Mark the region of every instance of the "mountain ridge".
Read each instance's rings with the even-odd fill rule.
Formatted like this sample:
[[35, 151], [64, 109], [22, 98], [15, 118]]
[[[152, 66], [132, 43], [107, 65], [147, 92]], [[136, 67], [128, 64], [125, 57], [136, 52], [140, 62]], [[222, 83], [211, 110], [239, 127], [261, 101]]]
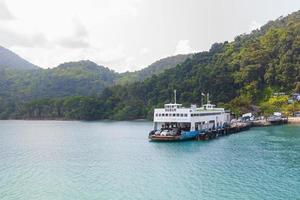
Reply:
[[26, 70], [39, 69], [39, 67], [35, 65], [24, 59], [15, 53], [8, 49], [0, 45], [0, 68], [8, 68], [13, 69]]
[[[86, 88], [93, 88], [90, 83], [83, 84], [86, 79], [80, 79], [69, 85], [68, 94], [77, 94], [81, 96], [59, 98], [51, 97], [44, 97], [36, 98], [30, 102], [24, 102], [20, 105], [6, 106], [2, 111], [2, 118], [14, 118], [47, 119], [51, 118], [70, 119], [86, 119], [90, 120], [101, 119], [115, 119], [119, 120], [147, 118], [151, 119], [154, 107], [161, 107], [165, 103], [169, 103], [172, 99], [173, 89], [177, 90], [177, 100], [186, 107], [191, 103], [198, 103], [202, 101], [202, 93], [209, 93], [212, 101], [233, 111], [237, 114], [247, 111], [254, 105], [258, 106], [262, 113], [270, 113], [277, 110], [278, 105], [266, 106], [275, 91], [289, 93], [300, 90], [300, 10], [277, 20], [271, 21], [258, 30], [253, 31], [249, 34], [238, 35], [232, 42], [215, 43], [211, 46], [210, 50], [194, 54], [194, 55], [175, 67], [167, 69], [162, 73], [148, 77], [141, 81], [119, 85], [111, 85], [96, 95], [90, 93], [84, 96], [71, 90], [75, 84], [81, 92], [86, 92]], [[68, 85], [64, 77], [61, 84]], [[53, 91], [58, 91], [55, 87]]]
[[[81, 60], [76, 61], [66, 62], [58, 65], [57, 67], [45, 69], [41, 68], [32, 68], [24, 70], [23, 68], [11, 67], [0, 68], [0, 104], [1, 102], [4, 106], [7, 102], [17, 104], [23, 103], [37, 99], [50, 98], [61, 98], [69, 96], [99, 96], [105, 88], [119, 84], [120, 78], [124, 78], [127, 74], [118, 73], [106, 67], [97, 64], [89, 60]], [[148, 76], [142, 78], [136, 77], [136, 79], [131, 79], [131, 82], [138, 81]], [[149, 78], [155, 71], [152, 73], [148, 73]], [[1, 114], [1, 107], [0, 112]]]
[[118, 84], [126, 84], [145, 80], [147, 78], [152, 76], [153, 75], [157, 75], [164, 72], [164, 71], [177, 66], [178, 65], [182, 63], [187, 59], [192, 57], [194, 55], [192, 54], [177, 54], [179, 55], [170, 56], [163, 58], [160, 59], [156, 61], [144, 68], [143, 69], [131, 72], [125, 72], [120, 74], [120, 77], [117, 81]]

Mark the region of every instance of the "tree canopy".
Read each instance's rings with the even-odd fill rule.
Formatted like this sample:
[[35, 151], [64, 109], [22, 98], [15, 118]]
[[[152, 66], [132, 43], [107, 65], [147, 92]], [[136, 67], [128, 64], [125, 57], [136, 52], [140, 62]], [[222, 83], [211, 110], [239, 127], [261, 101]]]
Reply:
[[[98, 83], [96, 79], [76, 79], [77, 81], [68, 84], [76, 84], [76, 90], [90, 88], [84, 96], [66, 97], [57, 99], [60, 93], [60, 87], [53, 88], [53, 94], [46, 96], [41, 100], [14, 105], [14, 101], [5, 103], [5, 107], [0, 110], [2, 118], [8, 117], [31, 118], [55, 118], [78, 119], [131, 119], [151, 117], [153, 112], [153, 108], [172, 101], [173, 89], [177, 90], [177, 100], [187, 106], [192, 103], [200, 103], [202, 99], [201, 93], [209, 93], [213, 102], [231, 108], [237, 112], [245, 112], [255, 105], [261, 106], [267, 112], [264, 102], [269, 102], [274, 92], [284, 92], [288, 94], [299, 90], [300, 74], [300, 10], [287, 16], [270, 22], [249, 34], [244, 34], [236, 37], [234, 41], [213, 44], [209, 51], [198, 53], [187, 59], [181, 64], [149, 77], [142, 81], [133, 83], [126, 82], [121, 85], [107, 86], [102, 93], [93, 94], [97, 87]], [[42, 75], [52, 81], [51, 73], [56, 73], [61, 79], [61, 84], [65, 84], [66, 77], [93, 77], [94, 73], [87, 75], [84, 70], [75, 71], [65, 76], [64, 67], [48, 74]], [[42, 88], [35, 94], [29, 93], [25, 86], [20, 93], [24, 92], [34, 96], [43, 92]], [[77, 94], [71, 87], [66, 90], [73, 96]], [[20, 81], [26, 86], [26, 73]], [[35, 83], [35, 87], [39, 87], [39, 78]], [[6, 79], [6, 84], [16, 84]], [[100, 80], [111, 81], [108, 77]], [[0, 101], [5, 101], [5, 92], [3, 97]], [[96, 82], [91, 84], [91, 80]], [[46, 84], [46, 88], [50, 86]]]

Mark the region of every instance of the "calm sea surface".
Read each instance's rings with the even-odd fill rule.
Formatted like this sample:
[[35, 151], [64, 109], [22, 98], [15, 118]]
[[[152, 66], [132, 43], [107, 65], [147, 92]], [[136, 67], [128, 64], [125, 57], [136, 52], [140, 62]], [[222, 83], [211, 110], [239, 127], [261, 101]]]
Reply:
[[0, 121], [0, 200], [53, 200], [68, 199], [73, 200], [148, 199], [158, 200], [181, 199], [268, 199], [272, 200], [281, 199], [300, 199], [300, 126], [294, 126], [290, 125], [265, 128], [254, 128], [248, 131], [205, 142], [192, 141], [179, 143], [158, 143], [148, 142], [147, 135], [152, 126], [151, 122], [84, 122], [38, 121]]

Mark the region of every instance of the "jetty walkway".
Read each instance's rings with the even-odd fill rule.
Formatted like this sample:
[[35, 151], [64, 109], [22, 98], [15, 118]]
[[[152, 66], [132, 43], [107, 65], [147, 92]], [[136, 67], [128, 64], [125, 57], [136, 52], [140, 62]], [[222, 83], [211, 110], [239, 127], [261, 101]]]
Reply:
[[297, 118], [283, 118], [279, 120], [276, 121], [260, 120], [245, 122], [237, 122], [231, 123], [229, 127], [213, 130], [208, 131], [203, 134], [197, 136], [196, 139], [197, 140], [208, 140], [213, 139], [218, 137], [237, 133], [243, 131], [248, 130], [252, 127], [256, 127], [267, 126], [277, 125], [291, 123], [300, 123], [300, 119], [299, 117]]
[[208, 140], [213, 139], [218, 137], [227, 135], [232, 134], [234, 134], [242, 131], [249, 130], [252, 125], [251, 123], [241, 122], [236, 122], [238, 123], [233, 123], [228, 127], [214, 130], [208, 131], [203, 134], [197, 136], [196, 139], [197, 140]]

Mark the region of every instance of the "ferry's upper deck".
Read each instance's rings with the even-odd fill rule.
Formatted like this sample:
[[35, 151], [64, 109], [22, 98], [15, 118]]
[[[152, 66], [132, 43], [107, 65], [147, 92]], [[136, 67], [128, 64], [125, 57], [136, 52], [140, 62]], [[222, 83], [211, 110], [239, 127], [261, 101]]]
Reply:
[[170, 103], [171, 104], [166, 104], [165, 103], [164, 108], [158, 108], [154, 110], [154, 122], [189, 122], [194, 121], [196, 117], [197, 118], [206, 116], [210, 116], [215, 115], [213, 116], [224, 114], [225, 112], [224, 108], [216, 108], [215, 105], [211, 104], [206, 104], [199, 108], [198, 109], [196, 105], [191, 105], [191, 107], [189, 108], [182, 107], [182, 104]]

